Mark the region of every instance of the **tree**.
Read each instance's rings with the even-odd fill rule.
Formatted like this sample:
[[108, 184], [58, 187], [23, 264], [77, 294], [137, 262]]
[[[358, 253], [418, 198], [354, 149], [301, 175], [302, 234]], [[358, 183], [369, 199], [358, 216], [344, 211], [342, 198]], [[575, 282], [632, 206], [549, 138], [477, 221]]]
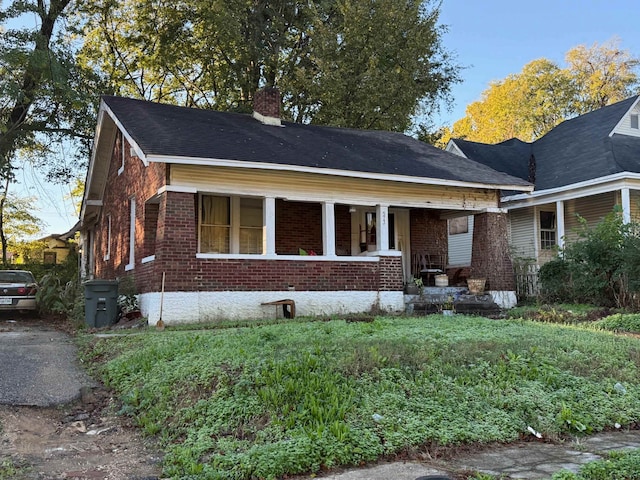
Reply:
[[278, 86], [283, 95], [283, 115], [291, 120], [353, 127], [407, 130], [413, 116], [421, 110], [435, 109], [441, 100], [448, 98], [451, 85], [458, 80], [458, 68], [440, 42], [445, 27], [438, 25], [439, 4], [432, 0], [326, 0], [311, 2], [288, 0], [90, 0], [83, 0], [76, 23], [86, 37], [80, 54], [83, 65], [97, 69], [115, 93], [156, 101], [224, 110], [249, 111], [254, 92], [261, 86]]
[[567, 68], [562, 68], [547, 59], [535, 60], [526, 65], [520, 73], [511, 75], [503, 80], [494, 82], [483, 92], [481, 100], [467, 106], [465, 117], [455, 122], [452, 131], [446, 132], [443, 138], [446, 142], [451, 137], [486, 143], [497, 143], [516, 137], [524, 141], [532, 141], [543, 135], [564, 120], [593, 110], [628, 97], [639, 87], [639, 78], [637, 73], [638, 59], [632, 57], [630, 53], [619, 49], [616, 42], [610, 42], [600, 46], [596, 44], [590, 48], [579, 46], [572, 49], [566, 54]]
[[3, 226], [0, 230], [0, 241], [2, 249], [2, 263], [7, 266], [8, 260], [8, 252], [9, 248], [18, 246], [25, 241], [26, 238], [40, 233], [43, 226], [42, 221], [33, 213], [35, 202], [35, 198], [31, 197], [19, 197], [15, 195], [7, 194], [3, 194], [0, 198], [0, 224]]
[[[0, 19], [3, 27], [0, 31], [0, 184], [0, 239], [5, 263], [7, 245], [12, 226], [7, 220], [15, 217], [19, 212], [5, 209], [12, 206], [9, 190], [14, 178], [14, 169], [17, 161], [30, 161], [45, 172], [51, 180], [65, 181], [86, 166], [92, 132], [95, 124], [96, 78], [76, 64], [71, 40], [60, 26], [71, 0], [23, 0], [12, 2], [9, 7], [0, 11]], [[30, 27], [25, 24], [35, 17], [37, 25]], [[76, 154], [59, 154], [62, 147]], [[70, 140], [73, 145], [63, 145]]]

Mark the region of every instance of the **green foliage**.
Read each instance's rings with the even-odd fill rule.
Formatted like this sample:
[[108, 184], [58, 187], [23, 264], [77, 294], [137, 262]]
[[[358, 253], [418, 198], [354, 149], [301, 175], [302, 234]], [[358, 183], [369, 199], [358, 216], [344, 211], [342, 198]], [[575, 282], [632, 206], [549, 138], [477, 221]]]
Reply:
[[579, 473], [575, 474], [570, 472], [565, 471], [554, 474], [552, 480], [640, 480], [640, 450], [636, 450], [626, 451], [614, 451], [607, 454], [607, 458], [589, 463], [581, 467]]
[[640, 226], [636, 223], [624, 224], [618, 207], [594, 227], [590, 229], [582, 218], [577, 240], [567, 243], [561, 257], [547, 263], [540, 268], [540, 276], [542, 300], [551, 302], [560, 300], [565, 302], [588, 303], [599, 305], [622, 307], [637, 307], [637, 293], [640, 289]]
[[85, 39], [79, 56], [84, 65], [100, 72], [117, 94], [156, 101], [228, 111], [250, 112], [253, 95], [260, 86], [277, 86], [282, 92], [284, 117], [294, 121], [347, 127], [406, 131], [415, 115], [437, 109], [440, 101], [449, 99], [451, 85], [459, 81], [458, 68], [441, 42], [446, 28], [438, 24], [440, 3], [432, 0], [350, 0], [307, 2], [287, 0], [191, 0], [180, 2], [155, 2], [87, 0], [79, 2], [77, 25]]
[[[0, 31], [0, 146], [0, 178], [12, 180], [17, 158], [28, 160], [53, 178], [66, 179], [73, 172], [85, 165], [95, 123], [96, 91], [102, 91], [91, 72], [79, 68], [72, 55], [73, 48], [71, 38], [65, 35], [65, 12], [71, 0], [53, 0], [46, 2], [32, 0], [16, 1], [4, 3], [1, 11], [2, 27]], [[64, 149], [79, 152], [72, 163], [65, 155], [60, 156], [60, 142], [75, 141], [74, 148]], [[35, 21], [23, 22], [25, 16]]]
[[640, 314], [615, 314], [601, 320], [594, 322], [593, 327], [616, 332], [640, 333]]
[[338, 320], [210, 330], [149, 332], [125, 337], [102, 338], [88, 337], [83, 341], [83, 356], [107, 385], [121, 395], [123, 413], [131, 416], [147, 434], [155, 435], [167, 451], [164, 475], [179, 478], [241, 479], [272, 478], [318, 471], [327, 467], [372, 461], [382, 455], [391, 455], [439, 445], [515, 440], [527, 434], [528, 425], [551, 439], [631, 424], [640, 418], [640, 344], [638, 340], [572, 326], [530, 322], [520, 319], [500, 321], [458, 315], [455, 323], [437, 315], [420, 318], [378, 318], [369, 323]]
[[16, 466], [11, 459], [2, 459], [0, 462], [0, 480], [9, 480], [14, 478], [18, 475], [19, 471], [19, 467]]
[[38, 280], [39, 286], [36, 298], [39, 310], [46, 314], [62, 314], [79, 323], [84, 313], [84, 291], [78, 280], [78, 263], [77, 254], [75, 250], [70, 253], [62, 264], [58, 265], [44, 266], [40, 265], [41, 270], [31, 270]]

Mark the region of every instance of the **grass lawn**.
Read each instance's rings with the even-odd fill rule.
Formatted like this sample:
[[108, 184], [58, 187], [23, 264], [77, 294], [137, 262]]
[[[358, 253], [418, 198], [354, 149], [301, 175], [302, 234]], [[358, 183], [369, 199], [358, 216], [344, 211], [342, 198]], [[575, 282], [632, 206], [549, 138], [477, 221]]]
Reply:
[[617, 425], [625, 426], [640, 420], [640, 340], [580, 326], [514, 320], [493, 320], [476, 317], [435, 315], [411, 318], [378, 318], [372, 322], [321, 321], [205, 330], [150, 330], [146, 333], [105, 339], [85, 336], [83, 354], [104, 382], [121, 396], [123, 413], [131, 415], [147, 433], [157, 436], [166, 452], [164, 474], [178, 478], [231, 479], [274, 478], [287, 474], [314, 472], [331, 466], [360, 464], [383, 456], [475, 442], [510, 441], [530, 435], [528, 426], [550, 439], [597, 431]]

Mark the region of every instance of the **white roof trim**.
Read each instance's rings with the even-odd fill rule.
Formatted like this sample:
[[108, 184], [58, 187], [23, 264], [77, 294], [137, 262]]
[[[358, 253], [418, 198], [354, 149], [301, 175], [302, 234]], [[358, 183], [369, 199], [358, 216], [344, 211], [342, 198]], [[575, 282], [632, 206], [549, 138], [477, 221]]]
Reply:
[[134, 150], [136, 154], [141, 160], [145, 166], [145, 167], [149, 167], [149, 162], [146, 156], [138, 144], [133, 139], [116, 116], [111, 110], [107, 104], [102, 100], [101, 106], [101, 110], [104, 110], [111, 118], [123, 134], [133, 150]]
[[619, 120], [608, 136], [611, 137], [615, 134], [617, 129], [621, 126], [625, 119], [638, 104], [640, 101], [640, 95], [636, 100]]
[[510, 210], [516, 208], [543, 204], [558, 201], [562, 201], [605, 193], [617, 190], [624, 187], [628, 187], [640, 189], [640, 174], [632, 172], [622, 172], [619, 173], [591, 180], [552, 189], [543, 190], [527, 194], [519, 194], [503, 197], [501, 201], [504, 207]]
[[524, 191], [533, 191], [533, 185], [489, 184], [483, 183], [456, 181], [433, 178], [354, 171], [281, 164], [243, 161], [238, 160], [190, 157], [180, 157], [161, 155], [148, 155], [147, 160], [151, 162], [210, 166], [220, 166], [224, 167], [287, 171], [327, 175], [389, 181], [427, 185], [454, 186], [468, 188], [482, 188]]
[[447, 145], [445, 150], [462, 157], [467, 158], [468, 158], [460, 148], [455, 142], [454, 139], [450, 139]]

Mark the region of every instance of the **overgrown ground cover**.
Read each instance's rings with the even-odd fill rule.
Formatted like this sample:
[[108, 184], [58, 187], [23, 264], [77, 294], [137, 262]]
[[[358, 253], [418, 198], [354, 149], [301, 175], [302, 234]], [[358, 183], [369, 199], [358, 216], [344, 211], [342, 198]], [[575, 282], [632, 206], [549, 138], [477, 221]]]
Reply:
[[626, 426], [640, 420], [640, 340], [581, 327], [512, 319], [498, 321], [475, 317], [436, 315], [417, 318], [378, 318], [370, 323], [337, 320], [193, 331], [165, 331], [105, 339], [86, 338], [85, 357], [97, 366], [96, 372], [123, 398], [123, 413], [132, 415], [147, 433], [157, 435], [166, 452], [165, 474], [181, 478], [238, 479], [267, 478], [374, 460], [380, 456], [473, 442], [510, 441], [529, 435], [528, 426], [548, 438], [592, 432], [619, 425]]

